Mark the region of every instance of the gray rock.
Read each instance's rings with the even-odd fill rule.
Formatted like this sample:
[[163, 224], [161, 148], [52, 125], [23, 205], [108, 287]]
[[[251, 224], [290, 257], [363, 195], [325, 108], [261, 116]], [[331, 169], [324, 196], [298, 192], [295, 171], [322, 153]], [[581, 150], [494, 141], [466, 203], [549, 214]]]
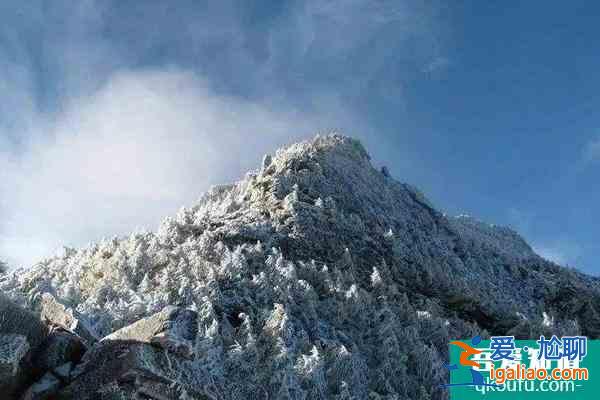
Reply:
[[73, 362], [68, 362], [55, 368], [52, 371], [55, 376], [64, 382], [66, 382], [70, 380], [72, 370], [73, 370], [74, 366]]
[[13, 334], [25, 336], [31, 348], [35, 348], [44, 341], [48, 333], [48, 329], [39, 319], [35, 314], [17, 305], [5, 296], [0, 293], [0, 334]]
[[16, 381], [23, 378], [23, 362], [30, 349], [29, 343], [24, 335], [8, 334], [0, 334], [0, 387], [4, 391], [8, 387], [12, 386], [11, 384]]
[[35, 353], [33, 360], [35, 367], [45, 371], [53, 371], [67, 363], [78, 363], [85, 352], [86, 348], [79, 336], [65, 330], [59, 329], [54, 329], [49, 335], [46, 340]]
[[144, 398], [174, 400], [179, 400], [181, 393], [185, 391], [192, 399], [204, 399], [203, 395], [198, 391], [198, 383], [202, 381], [202, 373], [192, 361], [175, 355], [149, 344], [132, 341], [112, 340], [103, 340], [84, 356], [77, 375], [70, 385], [61, 390], [57, 396], [57, 400], [88, 400], [122, 398]]
[[197, 330], [197, 313], [194, 311], [172, 306], [167, 306], [161, 311], [149, 317], [140, 320], [109, 335], [102, 339], [102, 341], [113, 340], [129, 340], [156, 345], [167, 350], [178, 354], [184, 357], [193, 357]]
[[46, 373], [41, 379], [31, 386], [30, 386], [22, 397], [21, 400], [48, 400], [52, 398], [57, 392], [61, 386], [61, 382], [54, 375], [50, 373]]
[[181, 393], [185, 393], [189, 396], [188, 399], [205, 398], [200, 396], [192, 397], [186, 389], [178, 385], [174, 385], [167, 380], [159, 379], [158, 378], [140, 374], [135, 378], [136, 393], [157, 400], [167, 400], [176, 399], [178, 400], [184, 398]]
[[90, 345], [97, 342], [98, 338], [94, 331], [84, 317], [71, 308], [68, 308], [58, 302], [51, 293], [43, 293], [41, 301], [41, 319], [50, 323], [64, 328], [80, 336], [87, 345]]
[[34, 371], [31, 362], [32, 352], [47, 338], [48, 330], [34, 314], [16, 305], [3, 295], [0, 295], [0, 393], [9, 396], [18, 391], [24, 384], [32, 379]]

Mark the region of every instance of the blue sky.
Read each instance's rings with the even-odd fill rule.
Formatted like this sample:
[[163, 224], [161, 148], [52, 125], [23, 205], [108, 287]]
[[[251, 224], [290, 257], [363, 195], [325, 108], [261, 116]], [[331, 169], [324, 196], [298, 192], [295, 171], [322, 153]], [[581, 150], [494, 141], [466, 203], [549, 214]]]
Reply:
[[599, 275], [599, 222], [600, 117], [593, 111], [600, 101], [599, 6], [593, 2], [501, 2], [313, 1], [299, 2], [100, 1], [4, 2], [0, 5], [0, 256], [15, 265], [28, 265], [63, 244], [75, 246], [138, 228], [154, 229], [161, 218], [194, 201], [210, 185], [238, 178], [248, 169], [257, 166], [262, 154], [286, 143], [334, 129], [362, 139], [377, 164], [386, 164], [396, 179], [418, 185], [439, 208], [450, 214], [466, 213], [493, 224], [509, 225], [522, 234], [543, 256]]

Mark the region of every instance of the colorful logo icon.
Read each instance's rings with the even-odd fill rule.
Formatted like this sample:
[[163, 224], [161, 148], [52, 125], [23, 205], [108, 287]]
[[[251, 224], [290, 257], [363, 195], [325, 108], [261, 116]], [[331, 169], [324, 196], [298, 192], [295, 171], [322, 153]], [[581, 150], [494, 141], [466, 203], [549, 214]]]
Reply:
[[[468, 358], [470, 357], [482, 353], [482, 351], [474, 348], [466, 343], [458, 341], [453, 341], [449, 344], [462, 348], [462, 352], [460, 353], [459, 364], [463, 366], [470, 367], [472, 382], [443, 384], [442, 387], [459, 386], [492, 386], [496, 387], [501, 385], [487, 383], [485, 382], [482, 374], [472, 367], [481, 368], [481, 364]], [[475, 346], [481, 342], [481, 336], [476, 336], [471, 339], [471, 344]], [[454, 370], [458, 369], [458, 365], [452, 364], [445, 367], [451, 372]]]

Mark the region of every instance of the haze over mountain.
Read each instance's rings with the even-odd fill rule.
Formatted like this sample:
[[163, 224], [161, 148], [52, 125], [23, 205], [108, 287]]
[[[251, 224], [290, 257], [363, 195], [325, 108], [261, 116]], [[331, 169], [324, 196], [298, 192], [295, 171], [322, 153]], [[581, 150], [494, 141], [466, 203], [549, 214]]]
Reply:
[[542, 259], [515, 231], [481, 222], [467, 216], [451, 217], [438, 212], [418, 189], [398, 181], [385, 169], [374, 169], [367, 152], [358, 141], [337, 134], [297, 143], [264, 157], [261, 167], [234, 184], [214, 187], [195, 204], [164, 220], [159, 230], [105, 241], [80, 250], [67, 249], [63, 255], [47, 259], [30, 269], [17, 271], [1, 278], [0, 289], [19, 303], [36, 311], [42, 294], [48, 292], [89, 321], [92, 329], [101, 337], [173, 304], [198, 311], [198, 337], [194, 350], [194, 362], [186, 366], [194, 371], [198, 393], [209, 387], [216, 398], [323, 399], [441, 399], [448, 395], [438, 386], [446, 380], [447, 345], [450, 338], [508, 334], [524, 338], [549, 333], [600, 336], [600, 280]]

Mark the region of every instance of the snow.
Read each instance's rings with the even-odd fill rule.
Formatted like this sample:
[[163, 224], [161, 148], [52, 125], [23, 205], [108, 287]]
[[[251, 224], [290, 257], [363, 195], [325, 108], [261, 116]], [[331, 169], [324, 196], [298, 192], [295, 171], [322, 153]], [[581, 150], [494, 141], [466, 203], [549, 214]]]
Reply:
[[543, 326], [548, 327], [552, 327], [554, 324], [554, 318], [549, 316], [546, 312], [544, 312], [542, 313], [543, 319], [543, 323], [542, 321]]

